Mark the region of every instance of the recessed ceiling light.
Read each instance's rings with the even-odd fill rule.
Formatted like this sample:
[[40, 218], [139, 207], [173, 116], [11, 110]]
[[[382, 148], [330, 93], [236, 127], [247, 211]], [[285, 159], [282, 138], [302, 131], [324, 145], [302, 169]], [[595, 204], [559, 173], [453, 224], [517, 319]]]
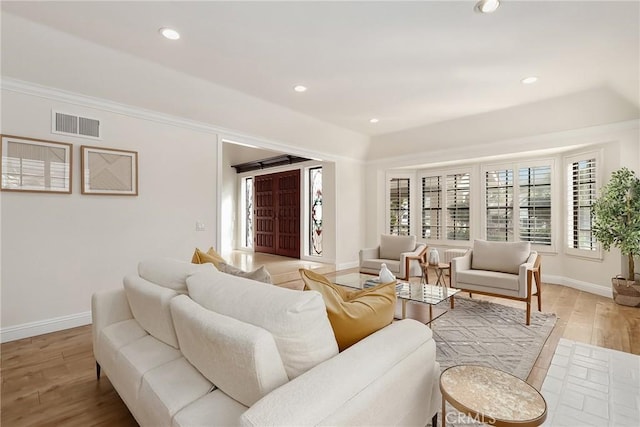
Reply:
[[481, 0], [476, 3], [476, 4], [474, 8], [475, 11], [481, 13], [491, 13], [495, 11], [500, 5], [500, 1], [498, 0]]
[[297, 85], [294, 87], [294, 91], [301, 93], [307, 91], [307, 87], [302, 85]]
[[523, 78], [521, 81], [522, 84], [532, 84], [538, 81], [538, 78], [534, 76], [528, 76], [530, 77]]
[[160, 28], [159, 31], [165, 38], [172, 40], [176, 40], [180, 38], [180, 34], [175, 30], [170, 28]]
[[374, 124], [379, 122], [379, 119], [375, 118], [373, 118], [369, 120], [370, 123], [374, 123]]

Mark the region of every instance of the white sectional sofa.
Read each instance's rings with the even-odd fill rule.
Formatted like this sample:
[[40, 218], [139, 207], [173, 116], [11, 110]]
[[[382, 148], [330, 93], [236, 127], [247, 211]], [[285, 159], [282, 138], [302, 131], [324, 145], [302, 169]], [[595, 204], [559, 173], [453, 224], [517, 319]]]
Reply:
[[413, 320], [394, 322], [339, 354], [321, 295], [313, 291], [295, 291], [218, 272], [211, 264], [197, 265], [162, 259], [140, 262], [137, 273], [124, 278], [124, 288], [94, 294], [92, 300], [94, 352], [99, 380], [101, 368], [141, 426], [244, 426], [367, 425], [426, 425], [437, 412], [441, 399], [438, 384], [440, 369], [435, 359], [435, 345], [429, 328]]

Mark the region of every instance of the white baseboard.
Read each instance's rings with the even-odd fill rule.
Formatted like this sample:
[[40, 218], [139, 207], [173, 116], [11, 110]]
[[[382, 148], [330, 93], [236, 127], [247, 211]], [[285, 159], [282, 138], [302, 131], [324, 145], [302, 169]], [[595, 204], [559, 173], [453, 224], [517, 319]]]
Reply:
[[336, 265], [336, 269], [337, 271], [342, 270], [354, 268], [359, 267], [359, 261], [353, 261], [349, 262], [337, 264]]
[[542, 274], [542, 282], [562, 285], [582, 291], [598, 295], [609, 298], [613, 298], [611, 286], [607, 287], [587, 282], [585, 282], [561, 276], [549, 275]]
[[12, 326], [0, 329], [0, 342], [4, 343], [30, 337], [86, 325], [92, 323], [91, 311], [64, 316]]

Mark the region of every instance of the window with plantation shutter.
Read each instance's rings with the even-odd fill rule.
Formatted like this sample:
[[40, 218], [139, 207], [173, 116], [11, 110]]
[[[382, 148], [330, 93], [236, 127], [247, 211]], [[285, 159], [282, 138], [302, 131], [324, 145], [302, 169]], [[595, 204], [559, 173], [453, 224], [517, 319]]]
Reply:
[[469, 240], [470, 234], [470, 173], [462, 173], [458, 174], [446, 175], [446, 234], [448, 240]]
[[390, 186], [389, 195], [389, 233], [393, 235], [410, 235], [410, 178], [391, 178], [389, 182]]
[[514, 205], [514, 174], [513, 169], [504, 169], [502, 170], [493, 170], [485, 172], [485, 189], [486, 217], [486, 238], [490, 241], [514, 241], [514, 223], [513, 219]]
[[569, 250], [574, 250], [581, 255], [594, 257], [599, 255], [599, 246], [592, 232], [592, 207], [597, 197], [598, 179], [598, 154], [594, 152], [568, 158], [565, 164], [566, 171], [567, 223], [566, 245]]
[[442, 239], [442, 195], [441, 176], [422, 177], [422, 237], [428, 239]]
[[551, 166], [538, 166], [536, 167], [519, 168], [518, 182], [519, 241], [528, 241], [534, 244], [551, 246]]

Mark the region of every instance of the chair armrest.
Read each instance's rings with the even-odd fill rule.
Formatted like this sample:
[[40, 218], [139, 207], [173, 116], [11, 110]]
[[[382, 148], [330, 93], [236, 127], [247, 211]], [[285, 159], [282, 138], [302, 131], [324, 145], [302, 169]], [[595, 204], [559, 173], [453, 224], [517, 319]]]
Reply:
[[526, 285], [528, 280], [528, 272], [529, 270], [533, 271], [535, 267], [535, 263], [538, 256], [536, 251], [532, 251], [529, 257], [526, 262], [520, 265], [519, 268], [518, 280], [521, 285]]
[[359, 252], [359, 257], [360, 263], [361, 265], [363, 260], [372, 259], [378, 259], [379, 257], [379, 246], [376, 246], [378, 247], [361, 249]]
[[389, 325], [268, 394], [247, 410], [241, 417], [241, 424], [245, 426], [266, 425], [270, 426], [351, 425], [392, 425], [400, 423], [409, 425], [426, 425], [428, 421], [437, 411], [439, 404], [432, 408], [434, 384], [439, 378], [439, 366], [435, 360], [435, 343], [428, 328], [416, 321], [408, 319]]
[[98, 292], [92, 295], [91, 305], [93, 345], [95, 355], [97, 347], [97, 338], [102, 329], [112, 324], [126, 320], [133, 319], [133, 317], [124, 288]]
[[426, 255], [427, 247], [424, 243], [418, 243], [413, 251], [401, 253], [401, 260], [405, 257], [410, 257], [410, 259], [423, 260], [425, 260]]

